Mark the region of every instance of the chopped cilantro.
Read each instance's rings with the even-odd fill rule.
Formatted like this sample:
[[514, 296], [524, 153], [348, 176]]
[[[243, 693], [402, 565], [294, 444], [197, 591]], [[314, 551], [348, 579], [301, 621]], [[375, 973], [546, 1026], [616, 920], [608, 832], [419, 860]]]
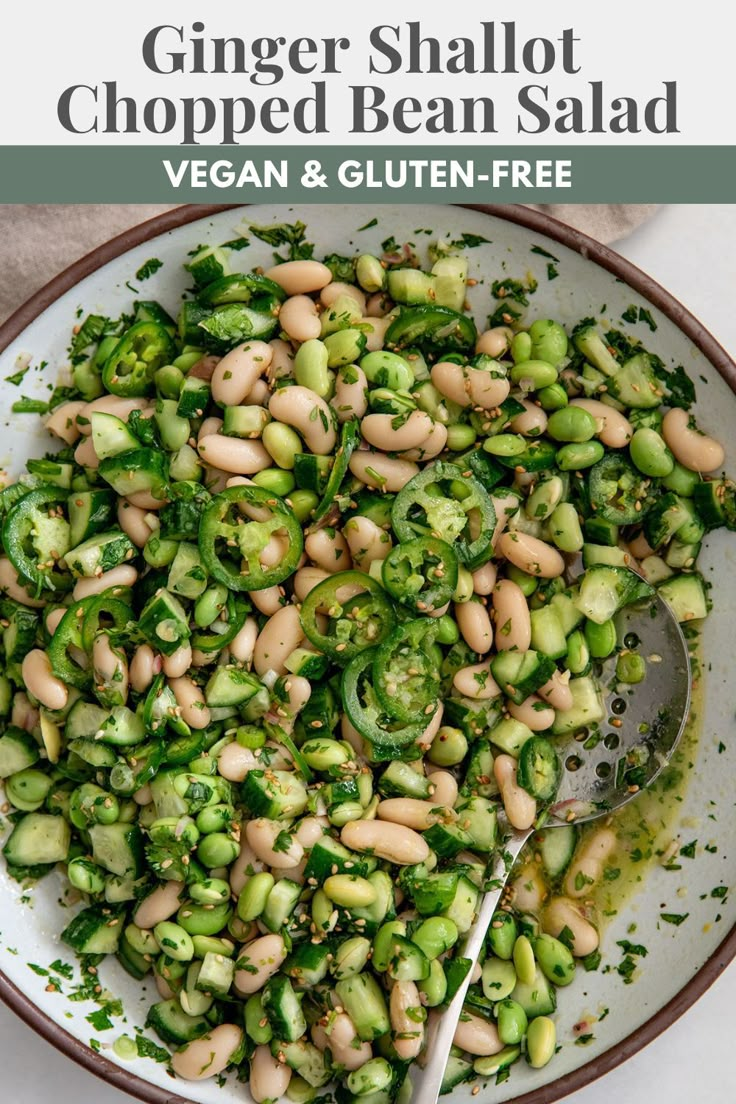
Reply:
[[555, 265], [549, 262], [546, 267], [548, 281], [551, 281], [555, 279], [559, 276], [559, 271]]
[[536, 246], [532, 246], [530, 252], [537, 255], [547, 258], [552, 261], [559, 262], [559, 258], [546, 250], [539, 246], [535, 245]]
[[590, 1043], [596, 1039], [595, 1035], [591, 1033], [581, 1034], [575, 1041], [575, 1044], [579, 1046], [584, 1046]]
[[581, 959], [582, 964], [586, 972], [596, 971], [599, 968], [602, 958], [600, 951], [594, 951]]
[[373, 219], [372, 219], [364, 225], [358, 228], [357, 232], [361, 232], [369, 229], [374, 227], [378, 225], [378, 219], [374, 217]]
[[680, 848], [679, 853], [681, 857], [685, 857], [691, 859], [695, 857], [697, 843], [697, 839], [688, 844]]
[[[13, 374], [5, 377], [5, 381], [10, 383], [16, 386], [20, 385], [30, 368], [30, 359], [26, 364]], [[23, 358], [18, 358], [16, 365], [21, 359]]]
[[299, 220], [294, 224], [283, 223], [270, 226], [249, 225], [249, 230], [255, 237], [273, 246], [288, 245], [288, 257], [285, 258], [278, 254], [274, 255], [278, 264], [284, 260], [312, 259], [314, 245], [305, 240], [306, 225]]
[[145, 281], [163, 266], [163, 262], [157, 258], [151, 258], [144, 263], [136, 272], [136, 279], [140, 281]]
[[286, 831], [281, 831], [277, 835], [273, 844], [273, 850], [276, 852], [287, 853], [292, 845], [292, 836]]
[[137, 1035], [136, 1040], [135, 1039], [138, 1056], [141, 1057], [151, 1058], [157, 1062], [162, 1063], [168, 1062], [170, 1058], [169, 1052], [164, 1048], [157, 1045], [153, 1041], [142, 1035]]
[[620, 946], [626, 955], [633, 955], [643, 957], [647, 957], [648, 951], [646, 947], [642, 945], [634, 944], [627, 940], [617, 941], [617, 945]]
[[490, 240], [480, 235], [463, 232], [460, 238], [449, 243], [449, 247], [461, 249], [464, 248], [475, 248], [482, 244], [491, 244]]
[[710, 896], [713, 898], [721, 899], [725, 898], [728, 892], [728, 887], [725, 885], [720, 885], [711, 890]]
[[684, 914], [664, 913], [660, 913], [660, 918], [665, 922], [677, 926], [681, 925], [688, 917], [689, 913]]
[[249, 247], [250, 245], [249, 239], [245, 237], [239, 237], [226, 242], [224, 242], [222, 247], [234, 251], [239, 251]]
[[97, 1031], [103, 1031], [111, 1029], [114, 1025], [108, 1014], [107, 1010], [103, 1007], [96, 1010], [85, 1017], [87, 1022]]

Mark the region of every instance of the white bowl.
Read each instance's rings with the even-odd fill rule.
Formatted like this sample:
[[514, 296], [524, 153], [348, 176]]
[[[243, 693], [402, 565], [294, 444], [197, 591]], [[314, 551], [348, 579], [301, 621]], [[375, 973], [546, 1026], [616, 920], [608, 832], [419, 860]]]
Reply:
[[[384, 238], [415, 242], [421, 253], [431, 239], [477, 234], [491, 241], [468, 251], [472, 275], [484, 279], [470, 297], [479, 323], [495, 306], [488, 289], [493, 278], [523, 277], [531, 270], [539, 282], [526, 317], [552, 317], [570, 325], [591, 314], [639, 336], [670, 365], [682, 364], [697, 385], [696, 415], [703, 426], [726, 445], [729, 469], [736, 472], [736, 367], [708, 333], [662, 288], [617, 255], [548, 217], [518, 207], [464, 208], [449, 206], [276, 206], [243, 208], [181, 208], [130, 231], [81, 260], [32, 299], [0, 331], [0, 380], [11, 374], [16, 356], [26, 352], [49, 367], [28, 372], [21, 387], [0, 383], [4, 411], [21, 393], [44, 398], [65, 363], [69, 332], [78, 308], [117, 316], [134, 298], [126, 283], [147, 259], [158, 256], [164, 266], [138, 289], [141, 298], [157, 298], [174, 313], [189, 281], [180, 264], [187, 253], [200, 243], [218, 244], [234, 237], [241, 219], [258, 224], [304, 220], [317, 257], [327, 253], [378, 252]], [[708, 538], [701, 562], [707, 578], [719, 583], [703, 635], [705, 683], [701, 739], [672, 834], [699, 840], [698, 861], [683, 859], [679, 872], [654, 864], [637, 894], [610, 921], [603, 936], [603, 967], [595, 973], [579, 973], [573, 986], [560, 992], [557, 1025], [561, 1051], [542, 1072], [518, 1062], [505, 1084], [483, 1087], [476, 1097], [463, 1085], [452, 1094], [456, 1102], [485, 1100], [548, 1104], [599, 1076], [644, 1046], [695, 1001], [736, 953], [736, 896], [712, 897], [712, 889], [736, 880], [724, 852], [736, 829], [731, 779], [736, 775], [733, 698], [730, 691], [736, 594], [732, 581], [736, 564], [736, 540], [719, 531]], [[102, 966], [101, 979], [125, 1007], [112, 1030], [95, 1032], [86, 1018], [96, 1005], [66, 999], [74, 984], [61, 977], [62, 993], [46, 991], [50, 980], [28, 967], [72, 958], [58, 937], [69, 916], [59, 902], [64, 880], [53, 874], [27, 894], [0, 869], [4, 905], [0, 937], [0, 997], [51, 1043], [114, 1085], [154, 1104], [243, 1102], [247, 1090], [232, 1077], [222, 1089], [211, 1081], [174, 1084], [165, 1067], [145, 1058], [122, 1063], [111, 1050], [114, 1039], [143, 1025], [148, 1005], [158, 998], [153, 986], [136, 983], [113, 961]], [[38, 417], [10, 414], [0, 445], [0, 464], [17, 475], [26, 460], [49, 447]], [[614, 969], [623, 956], [616, 942], [627, 938], [649, 948], [630, 986]], [[649, 309], [658, 327], [654, 335], [642, 324], [624, 325], [619, 316], [632, 304]], [[244, 267], [270, 263], [272, 249], [255, 239], [242, 255]], [[575, 1045], [574, 1024], [598, 1019], [589, 1029], [595, 1038], [585, 1046]], [[535, 245], [555, 255], [559, 279], [548, 280], [548, 258], [530, 250]], [[680, 927], [661, 922], [660, 912], [690, 914]], [[358, 231], [376, 217], [379, 225]]]

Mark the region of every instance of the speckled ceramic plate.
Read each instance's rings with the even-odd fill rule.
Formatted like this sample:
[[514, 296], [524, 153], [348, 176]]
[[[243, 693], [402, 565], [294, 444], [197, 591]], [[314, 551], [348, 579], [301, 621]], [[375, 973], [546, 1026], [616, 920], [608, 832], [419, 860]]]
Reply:
[[[519, 208], [308, 206], [233, 208], [180, 208], [126, 233], [78, 262], [32, 299], [0, 330], [0, 380], [11, 374], [16, 356], [30, 352], [35, 366], [23, 382], [23, 393], [43, 398], [63, 364], [70, 325], [78, 309], [116, 315], [130, 307], [131, 291], [125, 284], [148, 258], [159, 257], [164, 266], [143, 285], [146, 298], [158, 298], [174, 313], [188, 282], [180, 262], [199, 243], [217, 244], [233, 238], [242, 217], [259, 224], [303, 219], [318, 253], [377, 251], [388, 234], [425, 248], [431, 237], [417, 231], [420, 226], [445, 239], [473, 233], [490, 241], [469, 250], [471, 274], [481, 281], [470, 296], [479, 322], [492, 310], [489, 283], [504, 276], [526, 280], [529, 272], [539, 281], [526, 312], [529, 317], [554, 317], [569, 325], [594, 314], [648, 342], [670, 367], [680, 363], [696, 383], [698, 420], [727, 446], [729, 471], [736, 472], [736, 367], [708, 333], [662, 288], [614, 253], [543, 215]], [[725, 891], [736, 879], [733, 851], [736, 822], [731, 780], [736, 774], [732, 680], [736, 587], [720, 585], [704, 631], [705, 691], [701, 706], [702, 733], [673, 821], [658, 835], [661, 848], [678, 835], [684, 845], [696, 839], [695, 858], [682, 857], [669, 871], [655, 861], [635, 894], [608, 920], [603, 939], [603, 960], [597, 972], [579, 973], [573, 986], [560, 992], [557, 1020], [560, 1051], [548, 1068], [537, 1072], [518, 1062], [506, 1083], [485, 1085], [472, 1099], [469, 1086], [456, 1088], [452, 1099], [548, 1104], [606, 1072], [660, 1033], [700, 995], [736, 953], [736, 896]], [[58, 936], [69, 915], [59, 902], [62, 880], [53, 874], [27, 894], [0, 869], [3, 909], [0, 924], [0, 995], [24, 1020], [58, 1048], [111, 1083], [154, 1104], [243, 1102], [248, 1091], [232, 1079], [226, 1084], [173, 1082], [165, 1066], [145, 1057], [122, 1063], [111, 1050], [115, 1038], [142, 1025], [156, 989], [134, 982], [113, 961], [102, 966], [100, 980], [123, 1004], [109, 1028], [93, 1016], [95, 1003], [68, 999], [80, 981], [48, 969], [70, 959]], [[0, 386], [5, 423], [0, 441], [0, 462], [16, 473], [45, 446], [38, 418], [7, 413], [19, 390], [5, 381]], [[709, 537], [701, 560], [707, 577], [716, 581], [735, 577], [736, 541], [718, 532]], [[270, 260], [270, 248], [254, 239], [243, 259], [248, 267]], [[620, 317], [632, 304], [649, 312], [657, 333], [651, 334], [645, 320], [625, 325]], [[647, 956], [631, 956], [634, 972], [627, 980], [623, 939], [647, 947]], [[641, 809], [654, 831], [663, 809], [656, 802]], [[686, 918], [679, 925], [662, 919], [662, 915]], [[357, 232], [377, 217], [377, 226]]]

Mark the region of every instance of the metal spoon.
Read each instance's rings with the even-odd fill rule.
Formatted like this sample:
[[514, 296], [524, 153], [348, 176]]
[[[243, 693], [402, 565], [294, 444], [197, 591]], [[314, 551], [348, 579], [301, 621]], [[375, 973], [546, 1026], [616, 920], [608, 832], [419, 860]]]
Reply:
[[[550, 828], [572, 822], [581, 823], [605, 816], [632, 800], [640, 790], [649, 786], [669, 762], [685, 727], [690, 707], [691, 675], [687, 645], [679, 625], [666, 603], [656, 596], [645, 605], [624, 608], [616, 617], [617, 644], [637, 650], [646, 662], [646, 675], [641, 684], [622, 686], [615, 679], [616, 654], [603, 662], [599, 676], [608, 718], [596, 731], [584, 731], [554, 739], [564, 767], [560, 789], [544, 828]], [[473, 970], [469, 970], [464, 982], [428, 1031], [424, 1066], [416, 1064], [411, 1069], [411, 1104], [435, 1104]], [[483, 897], [475, 924], [467, 934], [460, 954], [475, 964], [515, 860], [532, 833], [534, 828], [524, 831], [511, 830], [489, 879], [494, 888]]]

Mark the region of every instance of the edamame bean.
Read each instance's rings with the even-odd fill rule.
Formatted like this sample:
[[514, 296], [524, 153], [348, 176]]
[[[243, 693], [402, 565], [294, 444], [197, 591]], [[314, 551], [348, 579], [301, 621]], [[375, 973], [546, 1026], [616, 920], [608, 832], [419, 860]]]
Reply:
[[547, 432], [554, 440], [566, 443], [583, 443], [595, 436], [597, 428], [596, 419], [586, 410], [577, 406], [568, 406], [554, 412], [549, 418], [547, 426]]
[[548, 1016], [540, 1016], [533, 1019], [529, 1025], [526, 1044], [529, 1064], [536, 1069], [543, 1068], [552, 1058], [556, 1049], [556, 1030], [554, 1022]]
[[455, 766], [463, 761], [468, 751], [468, 740], [460, 729], [449, 726], [444, 726], [439, 729], [436, 737], [432, 742], [428, 755], [430, 762], [440, 767], [448, 767]]
[[591, 657], [598, 659], [605, 659], [616, 649], [617, 637], [615, 622], [611, 619], [601, 624], [597, 624], [589, 620], [585, 621], [584, 632], [585, 638]]
[[518, 978], [524, 984], [530, 985], [534, 982], [536, 966], [533, 947], [527, 935], [519, 935], [514, 945], [513, 954], [513, 960]]
[[378, 258], [369, 254], [364, 254], [358, 257], [355, 270], [357, 280], [363, 290], [371, 294], [381, 291], [386, 285], [386, 270]]
[[387, 387], [394, 391], [408, 391], [416, 380], [409, 364], [401, 355], [384, 350], [369, 353], [361, 358], [360, 365], [368, 381], [378, 386]]
[[492, 455], [507, 457], [511, 457], [519, 455], [525, 451], [527, 447], [527, 442], [519, 435], [502, 433], [486, 439], [483, 445], [484, 450]]
[[269, 895], [275, 883], [273, 875], [268, 872], [264, 871], [252, 875], [248, 880], [239, 895], [237, 905], [237, 914], [240, 919], [247, 922], [257, 919], [265, 909]]
[[328, 349], [322, 341], [314, 339], [306, 341], [297, 350], [294, 361], [294, 375], [298, 384], [313, 391], [322, 398], [328, 398], [332, 392], [334, 379], [328, 368]]
[[575, 973], [575, 963], [572, 953], [561, 941], [546, 933], [538, 935], [534, 941], [534, 951], [535, 957], [542, 971], [549, 981], [558, 986], [565, 987], [573, 981]]
[[496, 957], [489, 957], [483, 965], [481, 979], [483, 992], [487, 999], [496, 1003], [510, 996], [517, 984], [517, 974], [513, 962]]
[[564, 387], [559, 383], [554, 383], [548, 387], [543, 388], [538, 391], [536, 396], [542, 408], [548, 412], [553, 412], [562, 409], [568, 405], [569, 399]]
[[202, 838], [197, 846], [197, 857], [202, 864], [209, 869], [230, 865], [238, 855], [240, 848], [238, 842], [230, 836], [220, 832], [213, 832]]
[[582, 550], [584, 543], [584, 538], [576, 508], [572, 503], [565, 502], [558, 505], [553, 512], [549, 521], [549, 533], [557, 548], [566, 553], [571, 554]]
[[177, 912], [177, 923], [192, 936], [199, 935], [214, 936], [227, 926], [233, 911], [230, 902], [202, 905], [188, 900]]
[[364, 969], [371, 955], [372, 948], [370, 940], [361, 936], [356, 936], [340, 943], [335, 952], [335, 957], [331, 967], [332, 975], [338, 980], [353, 977]]
[[347, 1078], [347, 1086], [350, 1092], [359, 1097], [363, 1097], [376, 1093], [380, 1093], [389, 1088], [393, 1080], [393, 1074], [392, 1069], [386, 1059], [378, 1057], [370, 1060], [358, 1069], [350, 1073]]
[[540, 359], [526, 360], [521, 363], [514, 365], [510, 372], [510, 380], [526, 392], [536, 391], [549, 386], [557, 382], [557, 371], [554, 366]]
[[643, 427], [636, 430], [633, 435], [629, 447], [629, 451], [632, 461], [639, 471], [648, 476], [659, 478], [669, 475], [674, 469], [674, 458], [661, 436], [653, 428]]
[[528, 1024], [527, 1016], [522, 1006], [516, 1001], [507, 998], [501, 1001], [496, 1007], [496, 1014], [498, 1034], [501, 1041], [506, 1045], [515, 1045], [521, 1042], [527, 1030]]
[[512, 358], [515, 364], [530, 360], [532, 356], [532, 340], [528, 332], [523, 331], [514, 335], [510, 349]]
[[563, 327], [559, 323], [552, 320], [539, 319], [533, 322], [528, 332], [532, 345], [531, 356], [556, 366], [567, 355], [568, 345], [568, 338]]
[[[366, 344], [366, 337], [360, 330], [349, 328], [339, 330], [324, 337], [324, 344], [328, 352], [328, 368], [339, 368], [352, 364], [360, 359]], [[379, 353], [372, 353], [368, 356], [383, 355]], [[361, 366], [365, 368], [361, 360]]]
[[262, 994], [256, 993], [249, 997], [245, 1004], [244, 1023], [247, 1035], [258, 1045], [268, 1044], [273, 1036], [273, 1032], [271, 1028], [263, 1005]]
[[355, 875], [335, 874], [326, 879], [323, 886], [324, 892], [331, 901], [348, 909], [360, 907], [367, 907], [375, 902], [377, 895], [375, 887], [366, 879]]
[[428, 1007], [437, 1007], [444, 1003], [447, 993], [447, 978], [440, 959], [436, 958], [430, 961], [430, 972], [428, 977], [418, 982], [419, 989], [422, 995], [424, 1004]]
[[287, 501], [298, 521], [302, 524], [307, 521], [318, 504], [319, 498], [314, 492], [304, 489], [296, 489], [289, 494]]
[[464, 451], [472, 447], [478, 437], [475, 430], [472, 426], [462, 423], [447, 426], [447, 448], [453, 451]]
[[643, 657], [637, 653], [629, 652], [621, 652], [617, 658], [616, 669], [616, 678], [621, 682], [630, 685], [634, 685], [643, 681], [646, 675], [646, 663]]
[[488, 933], [488, 939], [494, 955], [505, 961], [512, 960], [514, 946], [519, 933], [517, 921], [510, 912], [499, 911], [495, 913]]
[[72, 886], [82, 892], [90, 894], [98, 894], [103, 892], [105, 888], [105, 871], [92, 861], [82, 857], [76, 857], [69, 862], [67, 868], [67, 875]]
[[169, 921], [163, 921], [156, 925], [153, 930], [155, 938], [162, 952], [175, 961], [180, 962], [189, 962], [194, 956], [194, 949], [191, 937], [182, 927]]
[[459, 936], [458, 928], [452, 919], [439, 916], [435, 916], [425, 919], [414, 932], [411, 938], [414, 943], [421, 948], [429, 959], [437, 958], [455, 945]]
[[564, 471], [575, 471], [587, 469], [599, 461], [605, 455], [605, 449], [599, 441], [589, 441], [582, 443], [575, 443], [565, 445], [557, 451], [555, 461], [558, 467]]

